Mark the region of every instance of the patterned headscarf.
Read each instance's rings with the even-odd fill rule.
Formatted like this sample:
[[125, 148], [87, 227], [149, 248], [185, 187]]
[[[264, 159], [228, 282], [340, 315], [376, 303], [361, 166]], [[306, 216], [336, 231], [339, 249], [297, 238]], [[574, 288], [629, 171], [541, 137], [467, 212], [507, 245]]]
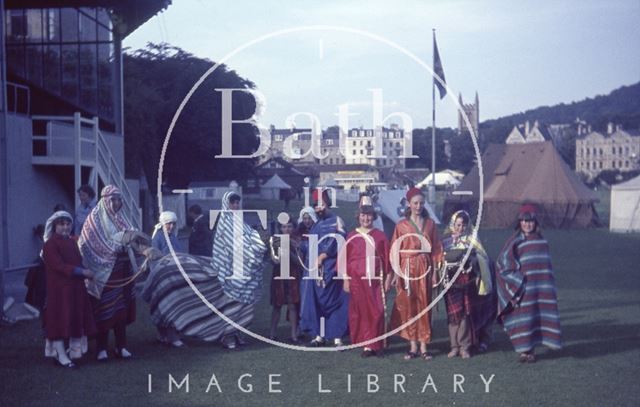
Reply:
[[[235, 241], [233, 234], [233, 221], [234, 215], [230, 213], [220, 213], [215, 232], [213, 246], [212, 266], [217, 272], [218, 278], [226, 295], [237, 301], [248, 304], [253, 304], [257, 302], [261, 294], [263, 259], [267, 249], [258, 232], [245, 223], [242, 224], [242, 236], [241, 241]], [[243, 248], [243, 279], [232, 279], [234, 251], [240, 243]], [[227, 191], [222, 198], [222, 210], [230, 210], [230, 201], [233, 195], [240, 196], [237, 192]]]
[[66, 218], [73, 223], [73, 218], [68, 212], [64, 211], [57, 211], [49, 217], [46, 222], [45, 229], [43, 236], [43, 242], [47, 242], [55, 232], [55, 226], [54, 228], [55, 221], [61, 218]]
[[468, 220], [465, 231], [464, 235], [470, 234], [470, 231], [473, 229], [473, 225], [472, 225], [470, 220], [471, 218], [468, 212], [464, 210], [458, 210], [451, 216], [446, 233], [453, 233], [454, 231], [454, 225], [457, 218], [462, 215], [466, 215], [466, 216]]
[[100, 200], [85, 221], [78, 243], [83, 259], [84, 267], [93, 270], [95, 274], [94, 280], [89, 280], [88, 291], [93, 297], [100, 298], [104, 285], [107, 281], [115, 264], [118, 253], [122, 248], [122, 244], [113, 238], [117, 233], [134, 229], [123, 215], [121, 210], [114, 211], [111, 204], [112, 198], [121, 196], [121, 191], [113, 185], [109, 185], [103, 188]]

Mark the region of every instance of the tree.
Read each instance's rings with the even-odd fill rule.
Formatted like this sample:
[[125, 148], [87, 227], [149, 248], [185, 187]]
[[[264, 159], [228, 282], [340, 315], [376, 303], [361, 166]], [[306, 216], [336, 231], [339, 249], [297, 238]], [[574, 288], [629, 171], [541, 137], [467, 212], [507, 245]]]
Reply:
[[[198, 58], [179, 48], [164, 44], [150, 44], [144, 49], [124, 53], [125, 123], [125, 152], [128, 177], [135, 177], [144, 173], [149, 181], [150, 189], [155, 193], [161, 152], [169, 126], [181, 102], [198, 79], [216, 63], [205, 59]], [[170, 187], [184, 187], [193, 180], [237, 180], [241, 182], [249, 175], [254, 163], [253, 159], [214, 159], [221, 151], [221, 93], [215, 90], [223, 88], [252, 89], [256, 86], [250, 81], [239, 76], [225, 65], [221, 65], [202, 83], [185, 106], [174, 127], [167, 147], [163, 168], [163, 178]], [[248, 123], [233, 126], [233, 154], [249, 154], [258, 148], [257, 129]], [[242, 92], [235, 92], [232, 100], [233, 120], [249, 118], [255, 112], [256, 104], [252, 95]]]
[[[432, 157], [432, 129], [429, 127], [425, 129], [414, 129], [412, 133], [412, 137], [413, 154], [419, 157], [414, 159], [407, 159], [406, 164], [407, 168], [426, 168], [431, 169]], [[442, 129], [436, 128], [436, 171], [447, 168], [448, 166], [448, 161], [445, 154], [445, 147], [444, 138], [454, 131], [450, 129]]]

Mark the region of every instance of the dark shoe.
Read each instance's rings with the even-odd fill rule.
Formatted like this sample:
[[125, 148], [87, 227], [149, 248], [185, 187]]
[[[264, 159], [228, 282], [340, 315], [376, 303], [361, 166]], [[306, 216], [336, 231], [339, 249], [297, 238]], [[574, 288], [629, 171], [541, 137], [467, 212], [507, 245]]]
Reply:
[[307, 346], [308, 347], [321, 347], [325, 345], [325, 341], [324, 340], [320, 340], [314, 339], [308, 343]]
[[403, 356], [404, 360], [411, 360], [419, 357], [420, 356], [418, 352], [413, 352], [409, 351]]
[[433, 358], [433, 354], [432, 354], [429, 352], [422, 352], [420, 356], [421, 356], [423, 360], [427, 361], [431, 361]]
[[229, 336], [223, 337], [222, 342], [221, 340], [222, 345], [225, 349], [232, 350], [237, 348], [237, 344], [235, 335], [233, 335]]
[[376, 352], [370, 349], [367, 349], [362, 352], [360, 356], [363, 358], [366, 358], [371, 357], [376, 355]]
[[73, 369], [77, 368], [77, 365], [72, 361], [71, 361], [66, 364], [61, 363], [55, 356], [53, 359], [54, 366], [55, 365], [59, 367], [63, 367], [66, 368]]
[[235, 335], [236, 344], [240, 346], [245, 346], [249, 344], [249, 342], [240, 335], [238, 334]]

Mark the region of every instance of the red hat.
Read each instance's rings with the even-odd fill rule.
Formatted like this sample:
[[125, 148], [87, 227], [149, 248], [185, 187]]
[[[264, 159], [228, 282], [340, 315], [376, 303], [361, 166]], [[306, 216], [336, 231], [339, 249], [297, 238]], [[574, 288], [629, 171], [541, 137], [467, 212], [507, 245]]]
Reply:
[[520, 207], [518, 217], [519, 220], [534, 220], [536, 219], [537, 209], [535, 205], [531, 204], [524, 204]]
[[[330, 201], [329, 197], [328, 190], [324, 189], [323, 191], [322, 189], [322, 199], [326, 206], [330, 206]], [[319, 201], [318, 194], [318, 190], [317, 188], [313, 190], [312, 195], [312, 201], [315, 205]]]
[[420, 195], [424, 197], [424, 195], [422, 191], [418, 188], [414, 187], [410, 189], [409, 189], [406, 194], [407, 201], [411, 201], [412, 198], [417, 195]]

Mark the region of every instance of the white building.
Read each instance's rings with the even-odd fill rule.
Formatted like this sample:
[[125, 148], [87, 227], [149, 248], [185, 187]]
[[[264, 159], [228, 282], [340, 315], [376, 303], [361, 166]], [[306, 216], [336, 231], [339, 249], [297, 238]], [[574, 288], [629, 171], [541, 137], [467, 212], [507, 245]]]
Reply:
[[576, 139], [576, 171], [586, 175], [590, 178], [596, 177], [602, 170], [618, 170], [621, 172], [626, 172], [640, 169], [640, 131], [624, 131], [621, 126], [614, 126], [611, 122], [608, 126], [606, 135], [600, 132], [594, 131]]

